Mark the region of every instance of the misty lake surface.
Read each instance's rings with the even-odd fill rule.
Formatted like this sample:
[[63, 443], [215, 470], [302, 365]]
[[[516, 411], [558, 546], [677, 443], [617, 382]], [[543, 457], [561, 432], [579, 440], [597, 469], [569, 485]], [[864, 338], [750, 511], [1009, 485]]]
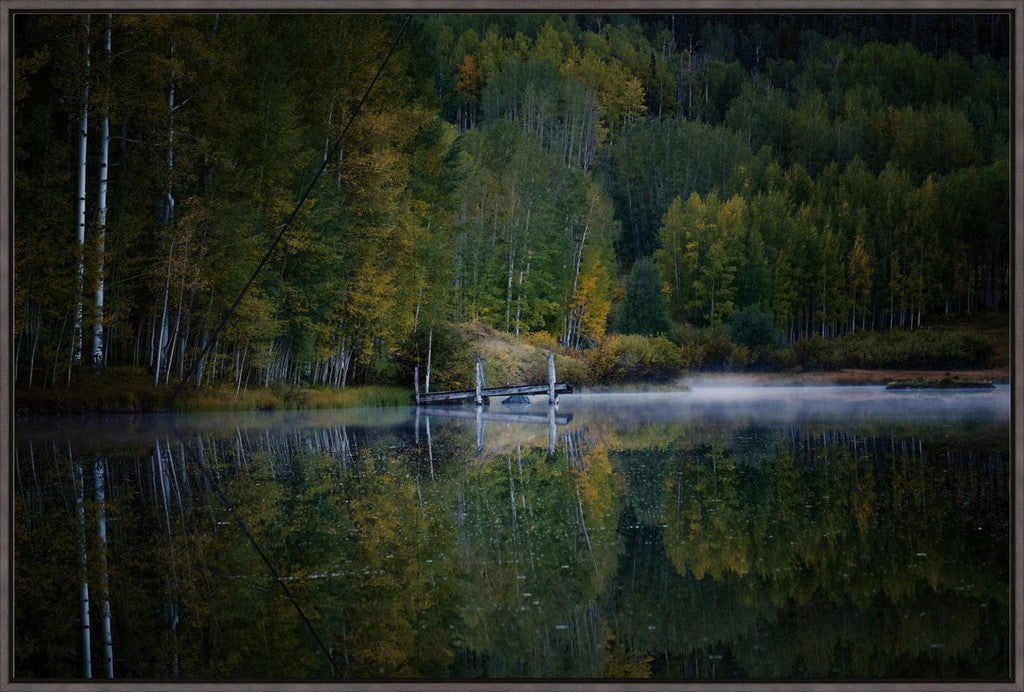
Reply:
[[16, 421], [13, 465], [15, 514], [15, 678], [76, 678], [86, 675], [152, 679], [500, 678], [1007, 679], [1010, 674], [1010, 391], [1005, 385], [991, 390], [889, 392], [880, 387], [694, 387], [691, 391], [564, 395], [554, 412], [539, 398], [525, 406], [453, 407], [214, 414], [33, 417]]

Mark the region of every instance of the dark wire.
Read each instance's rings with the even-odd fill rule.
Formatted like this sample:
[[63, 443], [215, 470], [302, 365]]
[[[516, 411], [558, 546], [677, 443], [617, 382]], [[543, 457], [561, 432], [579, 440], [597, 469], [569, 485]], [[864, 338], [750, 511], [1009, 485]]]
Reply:
[[[199, 467], [220, 501], [231, 515], [245, 536], [264, 563], [273, 579], [279, 584], [286, 597], [292, 604], [304, 625], [312, 635], [331, 665], [332, 671], [332, 677], [338, 677], [337, 665], [330, 651], [307, 618], [298, 602], [288, 588], [259, 544], [249, 531], [246, 525], [225, 496], [218, 482], [210, 472], [205, 461], [193, 455]], [[179, 440], [185, 450], [190, 450], [192, 446], [179, 437]], [[197, 443], [202, 446], [201, 438]]]
[[223, 315], [218, 325], [206, 340], [206, 344], [194, 360], [188, 371], [177, 384], [167, 400], [167, 408], [171, 407], [176, 397], [191, 378], [228, 320], [236, 309], [261, 270], [271, 257], [280, 241], [300, 211], [328, 164], [334, 157], [359, 112], [389, 61], [412, 17], [407, 15], [403, 24], [375, 75], [330, 151], [330, 155], [325, 158], [311, 181], [299, 199], [292, 212], [280, 227], [280, 231], [262, 259], [232, 304]]

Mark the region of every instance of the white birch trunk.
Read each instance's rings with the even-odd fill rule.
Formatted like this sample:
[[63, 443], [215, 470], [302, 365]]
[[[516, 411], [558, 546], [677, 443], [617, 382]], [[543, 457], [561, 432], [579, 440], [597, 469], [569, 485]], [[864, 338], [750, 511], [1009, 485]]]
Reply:
[[[174, 138], [175, 134], [174, 113], [177, 108], [175, 101], [175, 82], [172, 74], [168, 94], [168, 141], [166, 158], [167, 162], [167, 183], [165, 197], [165, 203], [163, 223], [169, 226], [173, 219], [175, 202], [173, 194], [174, 154]], [[171, 50], [172, 59], [176, 47], [172, 45]]]
[[594, 207], [596, 203], [592, 202], [590, 207], [578, 248], [575, 253], [574, 270], [572, 288], [567, 307], [566, 328], [566, 332], [563, 345], [568, 348], [572, 342], [573, 335], [573, 331], [579, 327], [573, 317], [575, 310], [573, 304], [575, 303], [582, 257], [585, 247], [585, 243]]
[[[505, 305], [505, 323], [504, 332], [509, 333], [511, 325], [511, 313], [512, 291], [514, 276], [515, 254], [515, 237], [513, 224], [510, 221], [509, 225], [507, 258], [508, 262], [507, 273], [507, 279]], [[515, 189], [513, 186], [513, 197], [512, 206], [510, 212], [510, 219], [515, 216], [517, 201], [515, 197]]]
[[341, 367], [341, 377], [340, 388], [344, 389], [346, 387], [352, 353], [349, 351], [343, 351]]
[[246, 349], [239, 359], [238, 354], [238, 349], [236, 349], [236, 362], [237, 366], [236, 381], [236, 388], [235, 397], [237, 398], [239, 395], [241, 384], [248, 348]]
[[[97, 214], [97, 250], [98, 254], [97, 281], [95, 294], [96, 314], [93, 332], [92, 360], [93, 366], [102, 366], [104, 361], [103, 336], [105, 232], [107, 213], [107, 196], [109, 172], [109, 116], [110, 100], [108, 87], [101, 128], [100, 173]], [[108, 14], [108, 21], [105, 42], [105, 56], [109, 68], [112, 58], [112, 15]]]
[[168, 340], [170, 345], [165, 366], [165, 385], [169, 383], [170, 374], [178, 340], [180, 324], [182, 312], [182, 303], [184, 287], [184, 283], [182, 283], [179, 290], [178, 304], [174, 328]]
[[164, 288], [163, 305], [162, 309], [160, 331], [156, 346], [155, 380], [155, 384], [159, 385], [162, 367], [164, 367], [166, 348], [168, 336], [168, 306], [171, 266], [171, 254], [173, 251], [173, 243], [169, 251], [167, 266], [167, 275]]
[[72, 361], [77, 364], [82, 358], [84, 280], [85, 268], [84, 248], [85, 244], [86, 184], [86, 169], [88, 134], [89, 104], [89, 80], [91, 64], [90, 31], [90, 20], [87, 14], [85, 20], [86, 35], [84, 50], [84, 73], [81, 92], [82, 108], [79, 126], [79, 137], [77, 193], [76, 208], [76, 227], [78, 246], [77, 271], [77, 290], [72, 345]]
[[[168, 92], [168, 140], [166, 156], [167, 174], [167, 181], [160, 225], [166, 229], [173, 221], [175, 201], [173, 194], [174, 154], [174, 113], [176, 108], [175, 99], [175, 82], [172, 74]], [[168, 254], [167, 273], [164, 289], [164, 296], [160, 330], [160, 336], [157, 349], [155, 383], [159, 385], [161, 370], [165, 367], [169, 368], [169, 363], [164, 363], [166, 352], [168, 333], [168, 303], [171, 273], [171, 259], [173, 252], [173, 240]], [[171, 50], [172, 60], [176, 46], [172, 45]]]

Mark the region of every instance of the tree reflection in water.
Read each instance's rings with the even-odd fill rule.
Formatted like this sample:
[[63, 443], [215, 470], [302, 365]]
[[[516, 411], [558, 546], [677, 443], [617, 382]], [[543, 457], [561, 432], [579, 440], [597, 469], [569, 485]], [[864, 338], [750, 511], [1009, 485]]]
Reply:
[[[92, 623], [104, 623], [108, 611], [95, 585], [107, 584], [113, 670], [118, 677], [223, 679], [468, 677], [679, 678], [1006, 678], [1009, 673], [1009, 458], [1006, 423], [973, 423], [956, 426], [893, 422], [663, 421], [644, 425], [591, 416], [559, 420], [554, 454], [550, 454], [547, 424], [494, 419], [479, 436], [476, 420], [421, 415], [378, 424], [307, 420], [277, 425], [246, 418], [233, 425], [155, 427], [152, 435], [54, 435], [45, 421], [21, 428], [14, 460], [16, 677], [78, 678], [83, 672], [82, 585], [93, 584]], [[104, 635], [94, 625], [90, 658], [94, 675], [105, 669]], [[258, 545], [289, 593], [282, 591], [254, 546]], [[105, 550], [98, 527], [105, 522]]]

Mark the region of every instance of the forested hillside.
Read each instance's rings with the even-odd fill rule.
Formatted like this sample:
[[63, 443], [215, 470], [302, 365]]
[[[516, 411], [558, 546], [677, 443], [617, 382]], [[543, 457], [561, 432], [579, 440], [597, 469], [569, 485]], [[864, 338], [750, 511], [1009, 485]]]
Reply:
[[[329, 385], [404, 382], [436, 329], [473, 320], [522, 338], [546, 334], [567, 349], [592, 349], [614, 331], [641, 331], [622, 315], [634, 265], [656, 278], [670, 319], [658, 330], [677, 342], [741, 314], [765, 317], [784, 342], [870, 330], [917, 329], [934, 318], [1008, 309], [1010, 269], [1009, 28], [1006, 16], [944, 15], [603, 16], [447, 15], [415, 16], [339, 149], [331, 151], [401, 27], [402, 17], [362, 15], [17, 15], [15, 27], [15, 368], [18, 387], [64, 387], [83, 366], [145, 365], [155, 382], [172, 386], [195, 366], [194, 382]], [[226, 327], [211, 345], [215, 325], [241, 290], [325, 158], [326, 171]]]

